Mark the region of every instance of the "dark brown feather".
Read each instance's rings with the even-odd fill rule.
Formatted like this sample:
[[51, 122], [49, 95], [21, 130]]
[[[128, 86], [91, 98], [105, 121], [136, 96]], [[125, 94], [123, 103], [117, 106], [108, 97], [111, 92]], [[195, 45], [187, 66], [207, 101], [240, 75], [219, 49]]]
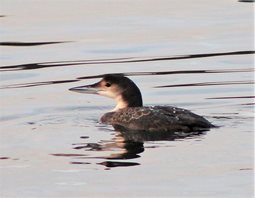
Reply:
[[168, 106], [155, 106], [153, 107], [130, 107], [120, 110], [116, 112], [111, 112], [104, 114], [100, 121], [103, 123], [112, 125], [116, 128], [122, 130], [148, 131], [163, 131], [176, 132], [180, 131], [185, 132], [207, 130], [214, 126], [204, 118], [189, 111], [184, 109]]

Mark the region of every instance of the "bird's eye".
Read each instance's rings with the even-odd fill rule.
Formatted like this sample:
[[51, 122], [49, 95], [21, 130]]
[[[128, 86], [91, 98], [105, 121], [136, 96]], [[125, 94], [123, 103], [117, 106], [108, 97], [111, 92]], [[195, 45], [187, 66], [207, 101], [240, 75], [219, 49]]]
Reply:
[[105, 85], [106, 87], [110, 87], [112, 85], [110, 83], [106, 83]]

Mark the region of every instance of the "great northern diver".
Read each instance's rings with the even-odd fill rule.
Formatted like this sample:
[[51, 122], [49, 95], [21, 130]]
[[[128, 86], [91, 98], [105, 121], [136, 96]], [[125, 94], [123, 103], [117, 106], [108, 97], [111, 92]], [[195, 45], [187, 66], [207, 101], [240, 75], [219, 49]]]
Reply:
[[143, 106], [142, 96], [140, 90], [133, 81], [121, 74], [105, 74], [102, 80], [94, 84], [76, 87], [69, 89], [71, 91], [82, 93], [103, 95], [114, 99], [117, 103], [116, 107], [112, 111], [105, 114], [100, 119], [102, 123], [112, 125], [115, 129], [128, 131], [129, 130], [133, 131], [164, 132], [189, 132], [210, 130], [208, 129], [215, 126], [204, 118], [185, 109], [169, 106], [149, 106], [147, 107]]

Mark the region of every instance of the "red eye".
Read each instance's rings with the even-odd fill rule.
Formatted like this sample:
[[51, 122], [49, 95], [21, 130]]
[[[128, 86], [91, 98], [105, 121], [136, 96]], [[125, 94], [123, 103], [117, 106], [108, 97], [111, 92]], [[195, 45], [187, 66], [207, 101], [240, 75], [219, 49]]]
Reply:
[[110, 87], [112, 85], [110, 83], [106, 83], [105, 85], [106, 87]]

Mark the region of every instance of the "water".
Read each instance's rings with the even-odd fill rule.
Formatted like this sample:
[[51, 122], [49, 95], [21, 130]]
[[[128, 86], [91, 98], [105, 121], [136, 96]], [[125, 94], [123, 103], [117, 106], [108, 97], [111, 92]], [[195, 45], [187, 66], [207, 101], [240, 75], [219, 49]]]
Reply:
[[[253, 4], [230, 0], [214, 1], [195, 0], [191, 1], [84, 1], [13, 1], [1, 0], [1, 50], [1, 78], [0, 184], [0, 197], [165, 197], [253, 197], [253, 157], [254, 101], [253, 8]], [[100, 96], [76, 94], [67, 90], [72, 87], [88, 84], [98, 81], [101, 75], [107, 73], [125, 73], [141, 88], [145, 105], [173, 105], [191, 110], [204, 116], [213, 123], [221, 127], [202, 133], [180, 138], [172, 137], [161, 138], [131, 134], [123, 135], [109, 127], [98, 123], [100, 116], [114, 107], [114, 101]]]

